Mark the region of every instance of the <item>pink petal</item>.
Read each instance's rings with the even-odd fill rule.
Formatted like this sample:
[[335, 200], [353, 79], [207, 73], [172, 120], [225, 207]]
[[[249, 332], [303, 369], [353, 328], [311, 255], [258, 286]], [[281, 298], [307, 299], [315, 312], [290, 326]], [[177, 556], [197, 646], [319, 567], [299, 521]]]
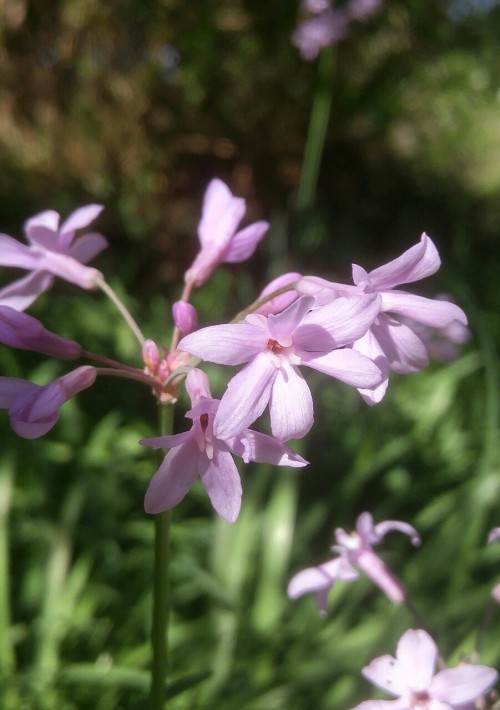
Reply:
[[194, 438], [194, 434], [192, 430], [172, 435], [166, 435], [139, 440], [140, 445], [147, 446], [156, 449], [170, 449], [177, 448], [191, 439]]
[[37, 214], [24, 222], [24, 230], [28, 240], [35, 244], [39, 244], [47, 248], [53, 248], [58, 249], [57, 234], [60, 216], [55, 210], [47, 210]]
[[147, 513], [157, 513], [170, 509], [176, 505], [183, 499], [198, 477], [198, 467], [201, 456], [206, 459], [205, 454], [200, 452], [195, 441], [189, 441], [183, 445], [169, 451], [160, 467], [151, 480], [145, 496], [145, 509]]
[[[398, 699], [393, 701], [381, 700], [374, 700], [364, 701], [351, 710], [409, 710], [408, 701], [404, 699]], [[425, 710], [435, 710], [429, 707]], [[448, 708], [444, 708], [441, 710], [448, 710]]]
[[46, 271], [35, 271], [30, 273], [26, 276], [11, 283], [0, 290], [0, 303], [13, 308], [18, 311], [22, 311], [29, 307], [36, 299], [40, 294], [51, 287], [55, 278]]
[[318, 357], [309, 357], [303, 360], [302, 364], [324, 373], [354, 387], [374, 387], [380, 383], [382, 376], [381, 371], [377, 365], [369, 359], [363, 355], [350, 348], [342, 348]]
[[456, 321], [465, 325], [467, 324], [467, 318], [463, 310], [456, 305], [447, 301], [436, 299], [431, 299], [413, 295], [402, 291], [390, 291], [381, 293], [382, 299], [382, 311], [395, 313], [429, 326], [437, 328], [443, 328]]
[[306, 314], [311, 308], [314, 302], [313, 297], [302, 297], [292, 303], [288, 308], [277, 315], [269, 315], [267, 322], [270, 335], [274, 338], [281, 344], [285, 346], [291, 344], [291, 336]]
[[358, 573], [350, 565], [346, 568], [346, 562], [341, 558], [336, 558], [318, 566], [305, 569], [298, 573], [290, 580], [287, 591], [287, 594], [290, 599], [295, 599], [309, 592], [316, 592], [323, 589], [330, 589], [338, 579], [342, 579], [346, 581], [354, 580], [358, 577]]
[[495, 527], [497, 528], [492, 529], [489, 534], [488, 537], [488, 544], [490, 544], [500, 539], [500, 527]]
[[248, 226], [234, 235], [229, 244], [223, 260], [226, 263], [238, 263], [244, 261], [250, 257], [269, 228], [269, 223], [265, 221], [259, 221]]
[[391, 289], [400, 284], [405, 284], [420, 280], [434, 273], [439, 269], [441, 262], [436, 248], [431, 239], [423, 232], [420, 242], [406, 251], [398, 258], [370, 272], [369, 276], [374, 289], [379, 291]]
[[423, 342], [413, 331], [410, 327], [384, 314], [378, 318], [378, 325], [372, 326], [372, 331], [388, 360], [392, 370], [401, 374], [406, 374], [420, 371], [428, 365], [429, 360], [426, 348]]
[[240, 477], [236, 466], [230, 453], [219, 449], [215, 449], [213, 459], [209, 464], [205, 471], [201, 476], [201, 480], [210, 498], [212, 504], [217, 513], [229, 522], [235, 522], [238, 517], [241, 505], [242, 490]]
[[273, 361], [267, 353], [261, 353], [229, 382], [227, 389], [222, 398], [214, 422], [214, 434], [218, 439], [225, 440], [238, 435], [262, 414], [269, 401], [272, 385], [276, 376], [277, 370]]
[[0, 377], [0, 408], [2, 409], [9, 408], [18, 395], [31, 390], [37, 386], [30, 382], [19, 378]]
[[359, 393], [367, 404], [371, 406], [378, 403], [384, 398], [389, 382], [389, 374], [390, 370], [389, 363], [378, 341], [370, 328], [365, 335], [353, 344], [353, 349], [372, 360], [380, 369], [382, 377], [381, 382], [376, 386], [372, 388], [358, 388]]
[[82, 352], [82, 348], [78, 343], [61, 337], [45, 329], [41, 322], [34, 318], [9, 306], [0, 305], [0, 342], [16, 348], [31, 350], [57, 358], [70, 360], [78, 358]]
[[404, 633], [399, 642], [397, 648], [396, 656], [401, 668], [402, 678], [404, 678], [408, 688], [416, 692], [423, 692], [429, 689], [433, 675], [436, 662], [438, 650], [436, 644], [427, 632], [423, 630], [414, 630], [410, 629]]
[[95, 287], [96, 280], [103, 276], [98, 270], [81, 264], [70, 256], [51, 252], [47, 252], [41, 259], [39, 268], [44, 269], [57, 276], [84, 289], [90, 289]]
[[373, 684], [377, 687], [393, 695], [400, 696], [406, 695], [408, 691], [408, 686], [403, 671], [399, 662], [393, 657], [389, 655], [385, 655], [375, 659], [367, 666], [362, 669], [362, 675]]
[[406, 598], [406, 590], [404, 586], [392, 573], [386, 566], [382, 560], [371, 550], [363, 550], [356, 555], [354, 561], [365, 574], [382, 590], [389, 600], [395, 603], [403, 603]]
[[96, 375], [96, 369], [92, 366], [85, 365], [77, 368], [74, 370], [59, 378], [57, 381], [63, 389], [65, 396], [65, 400], [69, 399], [88, 387], [92, 386], [95, 381]]
[[282, 365], [277, 371], [272, 388], [269, 404], [271, 425], [271, 429], [274, 437], [281, 441], [292, 439], [301, 438], [308, 433], [314, 423], [312, 396], [308, 385], [297, 368], [291, 365], [283, 359]]
[[419, 535], [415, 528], [407, 523], [400, 521], [391, 520], [387, 521], [384, 521], [375, 525], [374, 530], [376, 541], [377, 543], [381, 541], [386, 534], [391, 531], [397, 531], [407, 535], [411, 538], [412, 544], [416, 546], [420, 545], [421, 540]]
[[[294, 289], [275, 297], [258, 308], [255, 313], [266, 315], [280, 313], [298, 298], [298, 294]], [[269, 295], [283, 287], [296, 282], [301, 278], [301, 274], [294, 272], [290, 272], [282, 275], [273, 280], [264, 288], [259, 297], [259, 300]]]
[[279, 466], [302, 467], [309, 463], [290, 448], [274, 438], [270, 436], [248, 429], [246, 429], [237, 437], [233, 440], [225, 441], [232, 452], [241, 457], [245, 462], [254, 461], [264, 463], [268, 463]]
[[92, 204], [74, 210], [63, 223], [59, 229], [60, 239], [60, 243], [66, 248], [69, 246], [76, 230], [86, 227], [101, 213], [104, 208], [104, 205]]
[[103, 250], [108, 247], [108, 242], [100, 233], [90, 233], [80, 236], [69, 249], [69, 256], [82, 264], [86, 264], [89, 262]]
[[439, 671], [433, 679], [429, 689], [431, 695], [438, 700], [454, 705], [460, 705], [478, 699], [491, 689], [499, 676], [495, 669], [484, 666], [468, 664], [460, 664], [459, 666]]
[[209, 184], [205, 193], [202, 210], [202, 217], [198, 227], [198, 234], [202, 248], [213, 247], [223, 250], [234, 233], [245, 212], [246, 207], [244, 199], [234, 197], [228, 187], [220, 179], [214, 179]]
[[199, 402], [202, 397], [211, 398], [211, 391], [208, 377], [205, 372], [197, 368], [195, 368], [189, 372], [186, 378], [186, 389], [190, 397], [192, 406]]
[[351, 344], [366, 332], [380, 311], [381, 300], [377, 293], [359, 296], [339, 297], [328, 304], [312, 311], [305, 316], [301, 325], [297, 330], [294, 339], [301, 347], [305, 347], [303, 332], [310, 325], [319, 326], [327, 331], [333, 338], [337, 347]]
[[16, 267], [26, 269], [36, 269], [39, 263], [40, 256], [36, 251], [5, 234], [0, 234], [0, 266]]
[[208, 361], [220, 364], [233, 365], [240, 364], [249, 360], [267, 348], [269, 336], [265, 330], [253, 324], [243, 322], [231, 324], [210, 326], [194, 332], [186, 336], [179, 342], [178, 350], [187, 352]]

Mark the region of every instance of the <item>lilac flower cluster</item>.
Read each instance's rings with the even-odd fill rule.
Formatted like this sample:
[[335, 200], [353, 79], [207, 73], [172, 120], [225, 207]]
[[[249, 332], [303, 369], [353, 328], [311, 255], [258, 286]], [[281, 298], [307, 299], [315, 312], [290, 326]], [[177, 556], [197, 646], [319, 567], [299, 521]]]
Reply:
[[[63, 402], [94, 383], [97, 376], [118, 376], [139, 380], [151, 387], [158, 400], [165, 405], [177, 401], [180, 381], [185, 378], [192, 406], [185, 416], [193, 422], [188, 432], [143, 440], [143, 445], [170, 450], [146, 493], [146, 511], [154, 513], [173, 507], [182, 499], [196, 479], [200, 478], [217, 512], [231, 522], [238, 517], [241, 501], [241, 483], [232, 457], [278, 465], [305, 466], [307, 462], [284, 443], [307, 435], [314, 422], [312, 395], [301, 370], [308, 367], [356, 388], [368, 404], [380, 402], [387, 389], [390, 371], [406, 374], [419, 371], [429, 363], [425, 341], [417, 334], [422, 326], [440, 331], [454, 326], [465, 327], [468, 319], [458, 305], [415, 295], [395, 288], [433, 274], [441, 264], [436, 247], [427, 235], [400, 257], [368, 273], [361, 266], [353, 266], [353, 286], [295, 273], [281, 275], [264, 289], [258, 300], [230, 323], [197, 329], [197, 313], [189, 301], [192, 290], [203, 285], [219, 264], [244, 261], [252, 255], [269, 226], [264, 220], [239, 229], [246, 207], [244, 199], [234, 196], [221, 180], [211, 181], [205, 194], [198, 234], [201, 249], [185, 273], [183, 293], [172, 309], [174, 331], [170, 348], [160, 348], [142, 332], [99, 271], [86, 264], [106, 246], [106, 239], [96, 232], [75, 236], [100, 214], [102, 207], [94, 204], [78, 209], [59, 226], [59, 214], [46, 211], [25, 222], [28, 247], [5, 235], [0, 235], [0, 265], [26, 269], [30, 274], [0, 290], [0, 341], [13, 347], [34, 350], [66, 361], [82, 358], [92, 361], [44, 386], [11, 378], [0, 378], [0, 406], [8, 409], [12, 427], [23, 437], [35, 438], [46, 433], [56, 422]], [[115, 302], [140, 342], [143, 368], [133, 367], [84, 350], [79, 344], [59, 337], [23, 311], [59, 277], [85, 289], [99, 288]], [[220, 401], [212, 398], [207, 376], [195, 367], [199, 359], [230, 366], [245, 365], [230, 381]], [[248, 428], [269, 408], [272, 437]]]
[[322, 50], [344, 39], [348, 34], [350, 25], [352, 21], [366, 22], [381, 9], [382, 0], [349, 0], [346, 5], [338, 9], [332, 7], [330, 0], [303, 0], [301, 4], [301, 10], [303, 17], [292, 36], [292, 42], [299, 50], [304, 60], [309, 61], [314, 60]]

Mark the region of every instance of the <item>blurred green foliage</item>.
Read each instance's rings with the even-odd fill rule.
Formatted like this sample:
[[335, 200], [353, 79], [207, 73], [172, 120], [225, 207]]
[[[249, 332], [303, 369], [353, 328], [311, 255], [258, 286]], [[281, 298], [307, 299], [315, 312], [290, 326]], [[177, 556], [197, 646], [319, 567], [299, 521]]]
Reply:
[[[248, 219], [270, 218], [270, 235], [251, 264], [220, 270], [193, 299], [203, 324], [227, 318], [251, 301], [267, 279], [289, 268], [348, 280], [351, 260], [370, 268], [402, 252], [426, 230], [439, 246], [445, 266], [420, 293], [448, 292], [469, 314], [474, 338], [457, 360], [410, 377], [394, 377], [383, 404], [371, 409], [343, 386], [313, 375], [316, 423], [309, 437], [296, 445], [312, 465], [301, 471], [249, 466], [242, 471], [244, 490], [242, 514], [234, 526], [214, 517], [203, 490], [197, 486], [174, 512], [170, 707], [176, 709], [345, 710], [372, 693], [358, 671], [373, 656], [393, 652], [399, 635], [415, 622], [405, 609], [394, 608], [365, 580], [333, 589], [328, 619], [320, 619], [310, 596], [291, 603], [284, 596], [288, 579], [296, 570], [328, 558], [334, 527], [352, 528], [359, 512], [370, 509], [376, 519], [409, 520], [422, 533], [423, 545], [416, 551], [404, 540], [389, 537], [382, 554], [406, 585], [444, 655], [455, 662], [472, 650], [500, 564], [500, 547], [485, 545], [488, 529], [500, 523], [498, 342], [500, 137], [498, 38], [500, 9], [464, 12], [453, 20], [446, 1], [396, 0], [339, 46], [333, 91], [333, 106], [315, 208], [300, 216], [293, 209], [317, 68], [302, 61], [289, 41], [298, 8], [288, 0], [179, 1], [5, 0], [0, 5], [0, 223], [3, 231], [19, 236], [24, 218], [49, 207], [65, 212], [91, 201], [107, 204], [98, 226], [111, 243], [97, 263], [128, 304], [149, 337], [168, 343], [169, 304], [196, 249], [195, 233], [203, 191], [210, 177], [219, 176], [248, 201]], [[156, 432], [156, 408], [149, 392], [137, 384], [105, 379], [64, 407], [58, 426], [43, 440], [17, 440], [2, 415], [0, 466], [0, 706], [6, 710], [130, 710], [147, 707], [153, 528], [141, 505], [156, 460], [136, 442]], [[140, 365], [136, 344], [114, 310], [101, 296], [59, 284], [31, 309], [51, 329], [82, 342], [87, 349]], [[1, 348], [1, 373], [43, 382], [60, 373], [59, 364]], [[500, 614], [493, 613], [483, 628], [481, 662], [499, 666]], [[228, 374], [210, 367], [214, 393], [222, 393]], [[184, 429], [181, 405], [176, 413], [178, 430]]]

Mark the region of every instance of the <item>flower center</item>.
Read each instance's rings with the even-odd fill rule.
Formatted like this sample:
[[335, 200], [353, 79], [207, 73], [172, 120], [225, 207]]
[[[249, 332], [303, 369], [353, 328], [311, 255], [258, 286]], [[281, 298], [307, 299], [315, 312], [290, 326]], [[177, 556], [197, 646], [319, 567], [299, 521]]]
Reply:
[[267, 349], [276, 355], [281, 355], [282, 351], [283, 353], [284, 348], [277, 340], [271, 339], [269, 341], [268, 339]]
[[410, 699], [410, 708], [415, 709], [425, 710], [428, 706], [428, 704], [431, 699], [426, 691], [412, 691]]

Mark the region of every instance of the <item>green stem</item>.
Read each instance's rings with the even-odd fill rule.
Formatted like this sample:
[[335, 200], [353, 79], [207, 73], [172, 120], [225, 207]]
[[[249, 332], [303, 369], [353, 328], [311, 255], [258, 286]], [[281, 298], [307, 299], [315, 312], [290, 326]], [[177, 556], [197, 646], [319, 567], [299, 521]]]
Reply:
[[10, 460], [4, 459], [0, 465], [0, 677], [8, 676], [13, 671], [14, 665], [14, 651], [12, 645], [9, 582], [9, 555], [8, 522], [12, 489], [12, 468]]
[[[168, 670], [168, 632], [170, 601], [169, 572], [170, 552], [170, 536], [171, 510], [156, 514], [154, 520], [155, 530], [153, 595], [153, 612], [151, 637], [152, 649], [151, 680], [150, 706], [152, 710], [164, 710], [166, 701], [166, 685]], [[162, 435], [172, 433], [173, 427], [173, 406], [161, 406], [159, 411], [160, 425], [160, 431]]]
[[329, 47], [321, 53], [318, 63], [318, 73], [317, 84], [310, 119], [300, 181], [297, 196], [297, 210], [302, 213], [310, 208], [315, 198], [319, 171], [331, 109], [333, 89], [333, 75], [335, 63], [335, 47]]

